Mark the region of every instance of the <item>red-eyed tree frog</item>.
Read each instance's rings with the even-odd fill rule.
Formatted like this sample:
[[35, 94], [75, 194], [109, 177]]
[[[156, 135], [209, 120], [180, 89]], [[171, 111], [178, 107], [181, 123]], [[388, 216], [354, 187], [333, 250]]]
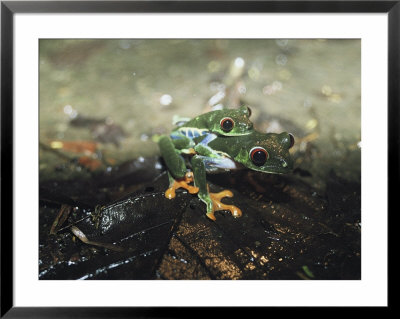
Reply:
[[[249, 119], [251, 113], [249, 108], [243, 107], [236, 110], [227, 110], [213, 111], [199, 116], [173, 131], [170, 136], [161, 136], [158, 142], [161, 154], [167, 166], [170, 186], [164, 195], [170, 199], [175, 198], [175, 189], [184, 188], [193, 194], [197, 193], [199, 198], [206, 204], [206, 216], [215, 221], [214, 212], [218, 210], [229, 210], [234, 217], [239, 217], [243, 214], [240, 209], [232, 205], [224, 205], [220, 200], [224, 197], [232, 197], [233, 193], [228, 190], [215, 194], [209, 192], [205, 174], [244, 168], [267, 173], [275, 173], [280, 174], [289, 172], [292, 168], [292, 162], [289, 151], [294, 143], [293, 135], [285, 132], [280, 134], [270, 133], [262, 133], [255, 131]], [[194, 182], [193, 186], [188, 184]]]

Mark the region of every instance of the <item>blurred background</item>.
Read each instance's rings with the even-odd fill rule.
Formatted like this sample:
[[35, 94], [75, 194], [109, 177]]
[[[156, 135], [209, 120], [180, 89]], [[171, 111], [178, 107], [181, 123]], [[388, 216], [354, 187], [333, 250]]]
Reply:
[[[230, 40], [165, 40], [123, 39], [97, 40], [40, 40], [40, 181], [52, 178], [68, 178], [87, 173], [81, 166], [86, 166], [89, 171], [104, 170], [128, 160], [159, 155], [157, 144], [151, 139], [156, 135], [168, 133], [173, 129], [173, 116], [190, 117], [218, 108], [234, 108], [246, 103], [252, 110], [252, 120], [259, 131], [268, 132], [290, 131], [297, 138], [293, 153], [297, 175], [307, 177], [314, 187], [323, 188], [326, 175], [332, 168], [337, 175], [352, 180], [360, 180], [361, 96], [361, 53], [359, 40], [307, 39]], [[80, 164], [78, 168], [70, 163], [71, 154]], [[65, 155], [65, 163], [60, 166], [60, 154]]]

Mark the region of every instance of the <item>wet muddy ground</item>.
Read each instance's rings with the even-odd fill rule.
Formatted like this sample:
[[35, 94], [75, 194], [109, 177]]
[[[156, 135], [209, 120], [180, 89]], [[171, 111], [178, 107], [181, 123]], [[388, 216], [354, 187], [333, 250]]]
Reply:
[[[39, 279], [361, 279], [361, 198], [360, 40], [127, 40], [40, 40], [40, 51]], [[244, 216], [235, 219], [226, 211], [217, 212], [215, 223], [205, 216], [205, 205], [195, 196], [179, 190], [174, 200], [167, 200], [164, 195], [168, 182], [164, 164], [153, 137], [170, 132], [174, 115], [189, 117], [220, 107], [234, 108], [242, 104], [250, 105], [255, 128], [263, 132], [291, 132], [297, 141], [291, 151], [295, 162], [293, 173], [285, 175], [270, 175], [247, 170], [208, 176], [211, 191], [232, 190], [235, 197], [224, 200], [241, 208]]]

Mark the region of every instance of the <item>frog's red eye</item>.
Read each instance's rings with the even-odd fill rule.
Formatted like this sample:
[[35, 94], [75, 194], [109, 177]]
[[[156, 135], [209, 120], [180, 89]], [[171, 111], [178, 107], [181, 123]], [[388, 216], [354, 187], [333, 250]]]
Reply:
[[267, 151], [263, 148], [259, 147], [255, 147], [251, 149], [249, 155], [250, 153], [250, 158], [253, 163], [258, 166], [262, 166], [265, 163], [269, 156]]
[[233, 129], [234, 125], [234, 121], [231, 118], [227, 117], [225, 118], [223, 118], [220, 122], [221, 129], [225, 132], [229, 132]]

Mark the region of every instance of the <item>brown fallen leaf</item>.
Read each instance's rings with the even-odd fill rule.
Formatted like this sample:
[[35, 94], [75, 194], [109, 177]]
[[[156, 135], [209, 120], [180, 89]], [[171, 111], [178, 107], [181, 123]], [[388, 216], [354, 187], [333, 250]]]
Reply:
[[58, 231], [55, 230], [64, 223], [68, 217], [71, 211], [72, 207], [68, 205], [64, 204], [63, 204], [57, 216], [53, 222], [50, 232], [50, 234], [54, 234]]
[[50, 142], [50, 147], [53, 149], [60, 149], [76, 153], [83, 153], [87, 155], [90, 155], [96, 152], [97, 148], [97, 143], [92, 141], [60, 141], [56, 140]]
[[99, 168], [102, 164], [102, 163], [100, 160], [92, 158], [88, 156], [83, 156], [78, 159], [79, 164], [93, 171]]
[[78, 227], [74, 226], [72, 226], [71, 229], [72, 233], [84, 243], [87, 244], [105, 248], [115, 251], [120, 252], [124, 251], [125, 250], [121, 247], [114, 245], [115, 244], [102, 243], [94, 241], [90, 241], [86, 236]]

